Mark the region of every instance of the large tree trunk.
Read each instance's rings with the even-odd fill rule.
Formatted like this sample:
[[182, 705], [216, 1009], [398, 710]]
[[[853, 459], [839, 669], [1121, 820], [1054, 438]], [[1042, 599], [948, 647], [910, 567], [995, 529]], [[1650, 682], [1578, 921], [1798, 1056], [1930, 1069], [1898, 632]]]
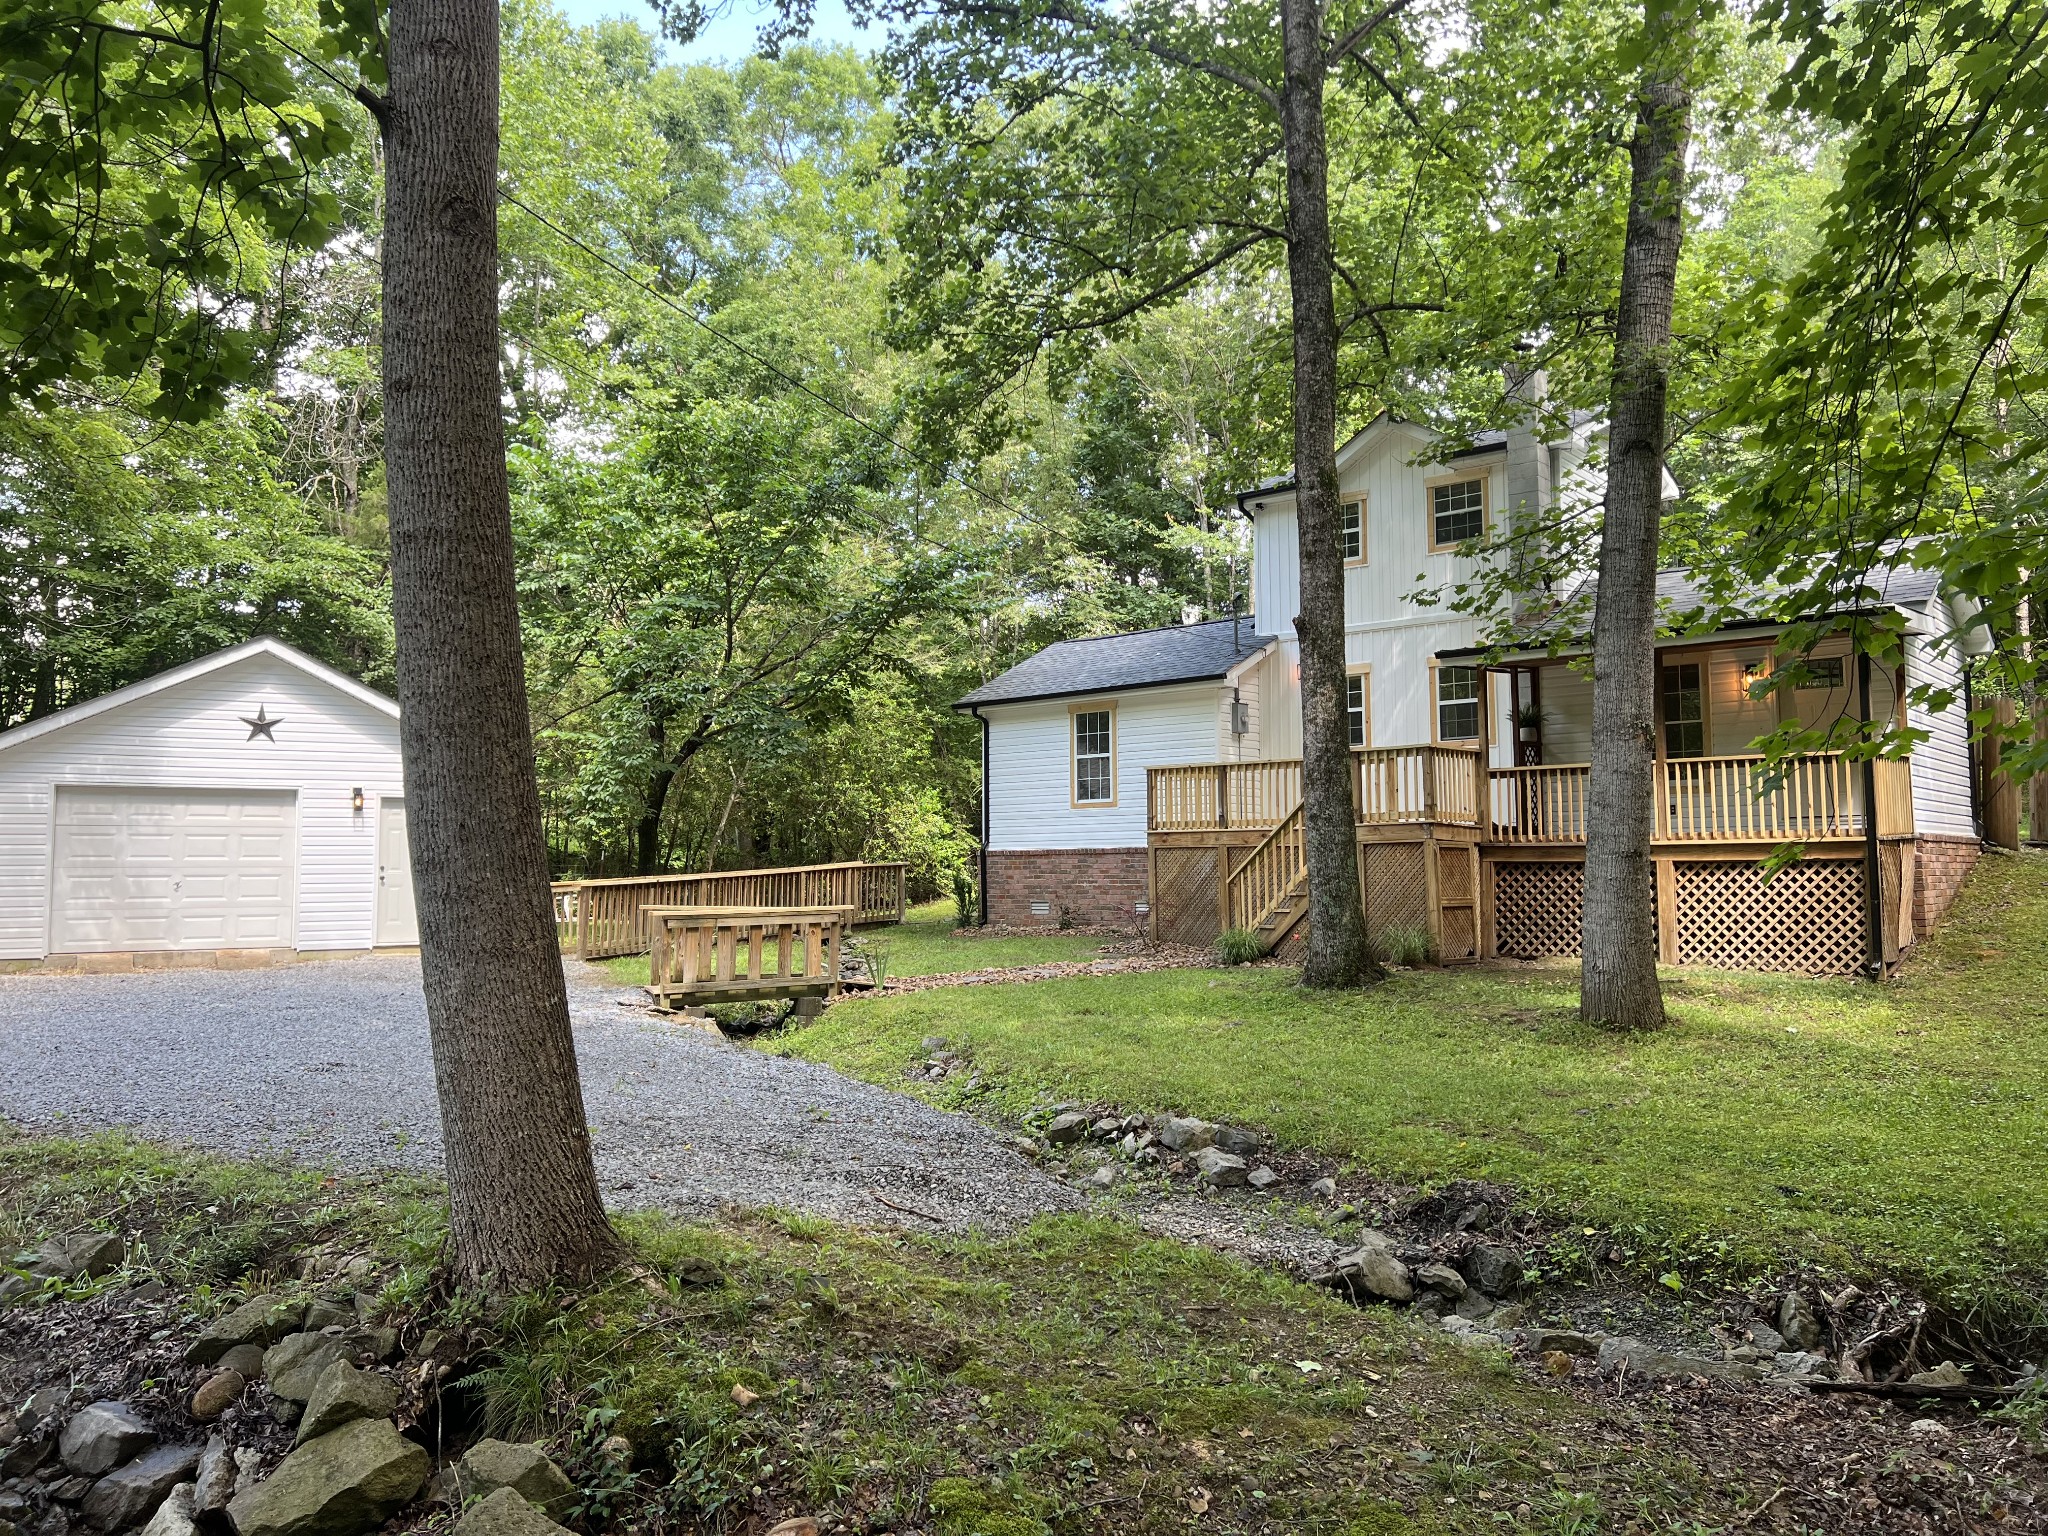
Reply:
[[1308, 863], [1308, 955], [1300, 971], [1303, 986], [1354, 987], [1385, 975], [1365, 938], [1365, 909], [1358, 886], [1358, 831], [1351, 803], [1351, 736], [1344, 708], [1344, 551], [1337, 507], [1337, 307], [1331, 292], [1329, 158], [1323, 141], [1323, 8], [1319, 0], [1280, 0], [1280, 41], [1284, 68], [1282, 130], [1287, 146], [1287, 280], [1294, 302], [1294, 502], [1301, 553], [1301, 610], [1293, 624], [1301, 649], [1301, 812]]
[[515, 1288], [594, 1273], [613, 1261], [618, 1245], [599, 1198], [548, 891], [548, 874], [523, 675], [500, 404], [495, 200], [500, 26], [495, 0], [402, 0], [390, 10], [390, 93], [383, 107], [388, 207], [383, 269], [386, 436], [397, 674], [410, 847], [448, 1185], [453, 1262], [460, 1279]]
[[1674, 68], [1670, 12], [1651, 0], [1646, 17], [1653, 53], [1640, 87], [1637, 124], [1631, 144], [1632, 179], [1612, 376], [1610, 454], [1594, 625], [1594, 745], [1588, 790], [1581, 1012], [1591, 1022], [1624, 1029], [1655, 1027], [1666, 1019], [1658, 981], [1653, 864], [1655, 761], [1655, 588], [1664, 482], [1669, 349], [1682, 228], [1684, 166], [1690, 97], [1683, 70]]

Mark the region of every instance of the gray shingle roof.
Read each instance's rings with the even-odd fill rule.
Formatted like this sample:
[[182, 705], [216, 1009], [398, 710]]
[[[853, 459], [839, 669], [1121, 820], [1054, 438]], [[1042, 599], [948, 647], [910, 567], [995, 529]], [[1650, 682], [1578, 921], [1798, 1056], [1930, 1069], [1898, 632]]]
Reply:
[[1081, 695], [1223, 678], [1233, 667], [1273, 643], [1274, 636], [1253, 634], [1251, 622], [1224, 620], [1085, 639], [1056, 642], [956, 701], [955, 708]]

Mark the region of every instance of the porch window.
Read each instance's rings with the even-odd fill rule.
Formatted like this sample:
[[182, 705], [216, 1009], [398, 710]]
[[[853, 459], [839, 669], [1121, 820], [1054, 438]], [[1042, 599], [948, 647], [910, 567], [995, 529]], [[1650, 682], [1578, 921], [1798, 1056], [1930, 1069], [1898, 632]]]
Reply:
[[1344, 560], [1348, 563], [1362, 563], [1365, 557], [1364, 518], [1364, 504], [1361, 500], [1345, 501], [1341, 508], [1341, 540]]
[[1361, 672], [1349, 675], [1346, 680], [1346, 703], [1349, 745], [1354, 748], [1363, 748], [1369, 744], [1369, 700], [1367, 675]]
[[1803, 664], [1810, 677], [1801, 684], [1802, 689], [1818, 691], [1842, 689], [1845, 684], [1845, 661], [1841, 655], [1823, 657], [1808, 657]]
[[1705, 724], [1702, 667], [1697, 663], [1677, 663], [1663, 666], [1661, 687], [1665, 756], [1672, 758], [1705, 756]]
[[1074, 800], [1077, 805], [1107, 805], [1115, 801], [1113, 761], [1113, 711], [1106, 709], [1075, 711], [1073, 716], [1074, 768]]
[[1432, 548], [1443, 549], [1480, 537], [1485, 533], [1486, 509], [1486, 480], [1481, 478], [1434, 484], [1431, 488], [1432, 504]]
[[1473, 666], [1445, 665], [1437, 668], [1437, 722], [1439, 739], [1445, 741], [1469, 740], [1478, 738], [1480, 722], [1479, 669]]

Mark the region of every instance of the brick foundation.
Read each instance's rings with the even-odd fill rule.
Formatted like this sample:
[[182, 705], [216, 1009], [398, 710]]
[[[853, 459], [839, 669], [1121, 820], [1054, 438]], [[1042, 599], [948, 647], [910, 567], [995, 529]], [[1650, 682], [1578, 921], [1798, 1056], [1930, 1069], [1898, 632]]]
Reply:
[[1913, 917], [1915, 934], [1924, 937], [1941, 921], [1953, 903], [1966, 877], [1981, 855], [1982, 843], [1978, 838], [1924, 835], [1916, 839]]
[[[1077, 925], [1118, 927], [1140, 932], [1145, 920], [1135, 909], [1149, 900], [1147, 849], [1139, 848], [1057, 850], [992, 850], [987, 854], [988, 916], [992, 924], [1057, 927], [1062, 919]], [[1034, 913], [1033, 903], [1045, 904], [1046, 911]]]

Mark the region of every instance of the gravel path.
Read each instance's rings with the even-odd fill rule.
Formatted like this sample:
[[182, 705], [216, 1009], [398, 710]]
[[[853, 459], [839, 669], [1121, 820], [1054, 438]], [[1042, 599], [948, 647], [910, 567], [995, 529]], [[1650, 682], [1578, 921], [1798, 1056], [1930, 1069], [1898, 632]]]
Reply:
[[[251, 971], [167, 971], [122, 975], [0, 976], [0, 1119], [44, 1130], [119, 1126], [228, 1153], [277, 1155], [357, 1172], [397, 1166], [438, 1173], [442, 1155], [417, 957], [375, 956]], [[1008, 1227], [1047, 1210], [1078, 1208], [1081, 1198], [1004, 1147], [985, 1126], [809, 1063], [772, 1058], [618, 1005], [629, 993], [588, 967], [570, 964], [570, 995], [587, 1109], [608, 1204], [698, 1213], [725, 1203], [793, 1207], [844, 1221], [929, 1228]], [[888, 1206], [877, 1194], [940, 1219], [936, 1224]]]

